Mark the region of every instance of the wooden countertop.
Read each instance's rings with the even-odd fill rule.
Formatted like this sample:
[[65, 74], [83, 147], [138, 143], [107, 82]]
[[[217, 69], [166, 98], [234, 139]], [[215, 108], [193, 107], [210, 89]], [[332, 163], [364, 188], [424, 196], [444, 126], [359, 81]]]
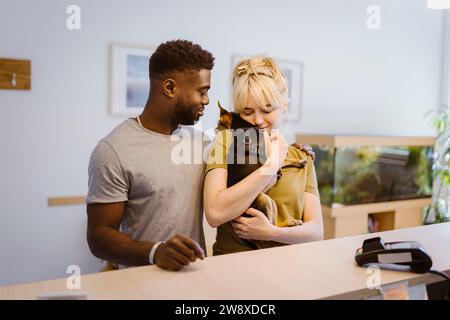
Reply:
[[[81, 290], [87, 293], [89, 299], [275, 299], [319, 299], [364, 289], [370, 275], [365, 268], [358, 267], [354, 260], [355, 251], [362, 245], [363, 240], [380, 234], [385, 242], [396, 241], [419, 241], [432, 258], [434, 270], [450, 270], [450, 223], [438, 224], [371, 234], [308, 243], [255, 251], [212, 257], [194, 263], [179, 272], [169, 272], [154, 266], [149, 266], [85, 275], [81, 276]], [[55, 292], [67, 292], [66, 279], [62, 279], [0, 287], [0, 299], [36, 299], [37, 295]], [[381, 270], [381, 285], [408, 279], [412, 279], [421, 275], [405, 272], [399, 272], [388, 270]]]

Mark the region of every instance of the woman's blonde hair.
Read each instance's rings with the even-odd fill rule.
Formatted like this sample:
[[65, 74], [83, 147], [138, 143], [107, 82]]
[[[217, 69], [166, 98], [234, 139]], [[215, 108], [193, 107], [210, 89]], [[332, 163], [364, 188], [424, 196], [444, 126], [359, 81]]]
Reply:
[[255, 99], [259, 107], [265, 109], [267, 104], [277, 107], [281, 107], [286, 111], [289, 100], [288, 84], [285, 76], [283, 72], [275, 61], [268, 57], [262, 57], [258, 56], [248, 59], [244, 59], [240, 61], [234, 69], [232, 83], [232, 94], [233, 104], [236, 112], [242, 112], [245, 107], [249, 94]]

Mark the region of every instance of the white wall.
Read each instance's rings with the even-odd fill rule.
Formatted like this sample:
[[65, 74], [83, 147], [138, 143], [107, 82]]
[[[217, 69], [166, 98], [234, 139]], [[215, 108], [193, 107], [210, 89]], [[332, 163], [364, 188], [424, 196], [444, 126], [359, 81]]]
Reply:
[[[40, 280], [65, 276], [66, 267], [71, 264], [80, 264], [83, 274], [99, 270], [100, 262], [91, 256], [85, 240], [85, 209], [81, 206], [48, 208], [46, 202], [47, 197], [85, 194], [87, 190], [87, 168], [89, 155], [96, 142], [124, 119], [108, 116], [108, 43], [114, 41], [156, 45], [169, 39], [184, 38], [197, 42], [214, 53], [216, 60], [210, 97], [211, 103], [204, 118], [203, 128], [214, 128], [218, 114], [215, 103], [219, 99], [227, 105], [231, 54], [252, 54], [262, 52], [281, 59], [302, 61], [305, 67], [302, 118], [300, 122], [284, 126], [288, 137], [292, 140], [295, 132], [400, 135], [427, 135], [433, 132], [423, 118], [426, 111], [437, 106], [440, 98], [442, 35], [442, 12], [427, 9], [425, 0], [314, 0], [271, 1], [267, 0], [229, 1], [194, 0], [190, 1], [108, 0], [70, 0], [50, 1], [0, 0], [0, 57], [32, 59], [32, 91], [0, 91], [0, 195], [0, 285]], [[66, 30], [66, 7], [77, 3], [82, 9], [82, 31]], [[366, 29], [366, 8], [373, 3], [381, 6], [382, 28], [376, 32]]]

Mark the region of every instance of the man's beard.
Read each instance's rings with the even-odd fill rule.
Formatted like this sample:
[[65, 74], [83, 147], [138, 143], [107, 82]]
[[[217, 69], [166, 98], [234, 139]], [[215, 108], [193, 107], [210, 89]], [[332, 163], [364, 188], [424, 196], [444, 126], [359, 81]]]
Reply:
[[176, 119], [179, 124], [184, 125], [193, 125], [198, 120], [196, 116], [196, 112], [197, 108], [188, 107], [180, 102], [178, 102], [175, 106], [174, 110], [174, 114]]

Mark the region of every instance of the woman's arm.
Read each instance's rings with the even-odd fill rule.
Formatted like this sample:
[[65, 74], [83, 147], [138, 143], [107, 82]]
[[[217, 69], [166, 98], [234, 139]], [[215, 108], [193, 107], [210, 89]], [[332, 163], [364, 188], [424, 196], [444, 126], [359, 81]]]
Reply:
[[254, 200], [270, 181], [274, 176], [263, 174], [263, 166], [239, 182], [227, 189], [227, 170], [222, 168], [217, 168], [208, 172], [205, 178], [204, 187], [204, 197], [205, 215], [208, 222], [212, 227], [217, 227], [222, 224], [238, 217], [248, 209]]
[[323, 240], [323, 222], [320, 201], [319, 197], [309, 192], [305, 192], [304, 197], [305, 201], [304, 214], [304, 223], [300, 226], [280, 228], [281, 227], [275, 227], [271, 240], [283, 243], [292, 244], [314, 241]]
[[322, 215], [319, 197], [309, 192], [305, 192], [304, 222], [301, 226], [289, 227], [278, 227], [272, 224], [263, 213], [255, 209], [251, 208], [245, 212], [252, 217], [237, 217], [232, 223], [233, 228], [240, 238], [246, 239], [272, 241], [275, 241], [288, 244], [294, 244], [312, 241], [323, 240], [323, 230]]
[[204, 185], [204, 197], [205, 215], [208, 222], [212, 227], [217, 227], [222, 224], [238, 217], [248, 209], [259, 193], [261, 193], [266, 186], [271, 181], [286, 157], [288, 146], [283, 136], [278, 132], [273, 132], [269, 138], [266, 133], [265, 135], [268, 159], [263, 165], [237, 184], [227, 188], [227, 170], [222, 168], [217, 168], [210, 171], [206, 174]]

